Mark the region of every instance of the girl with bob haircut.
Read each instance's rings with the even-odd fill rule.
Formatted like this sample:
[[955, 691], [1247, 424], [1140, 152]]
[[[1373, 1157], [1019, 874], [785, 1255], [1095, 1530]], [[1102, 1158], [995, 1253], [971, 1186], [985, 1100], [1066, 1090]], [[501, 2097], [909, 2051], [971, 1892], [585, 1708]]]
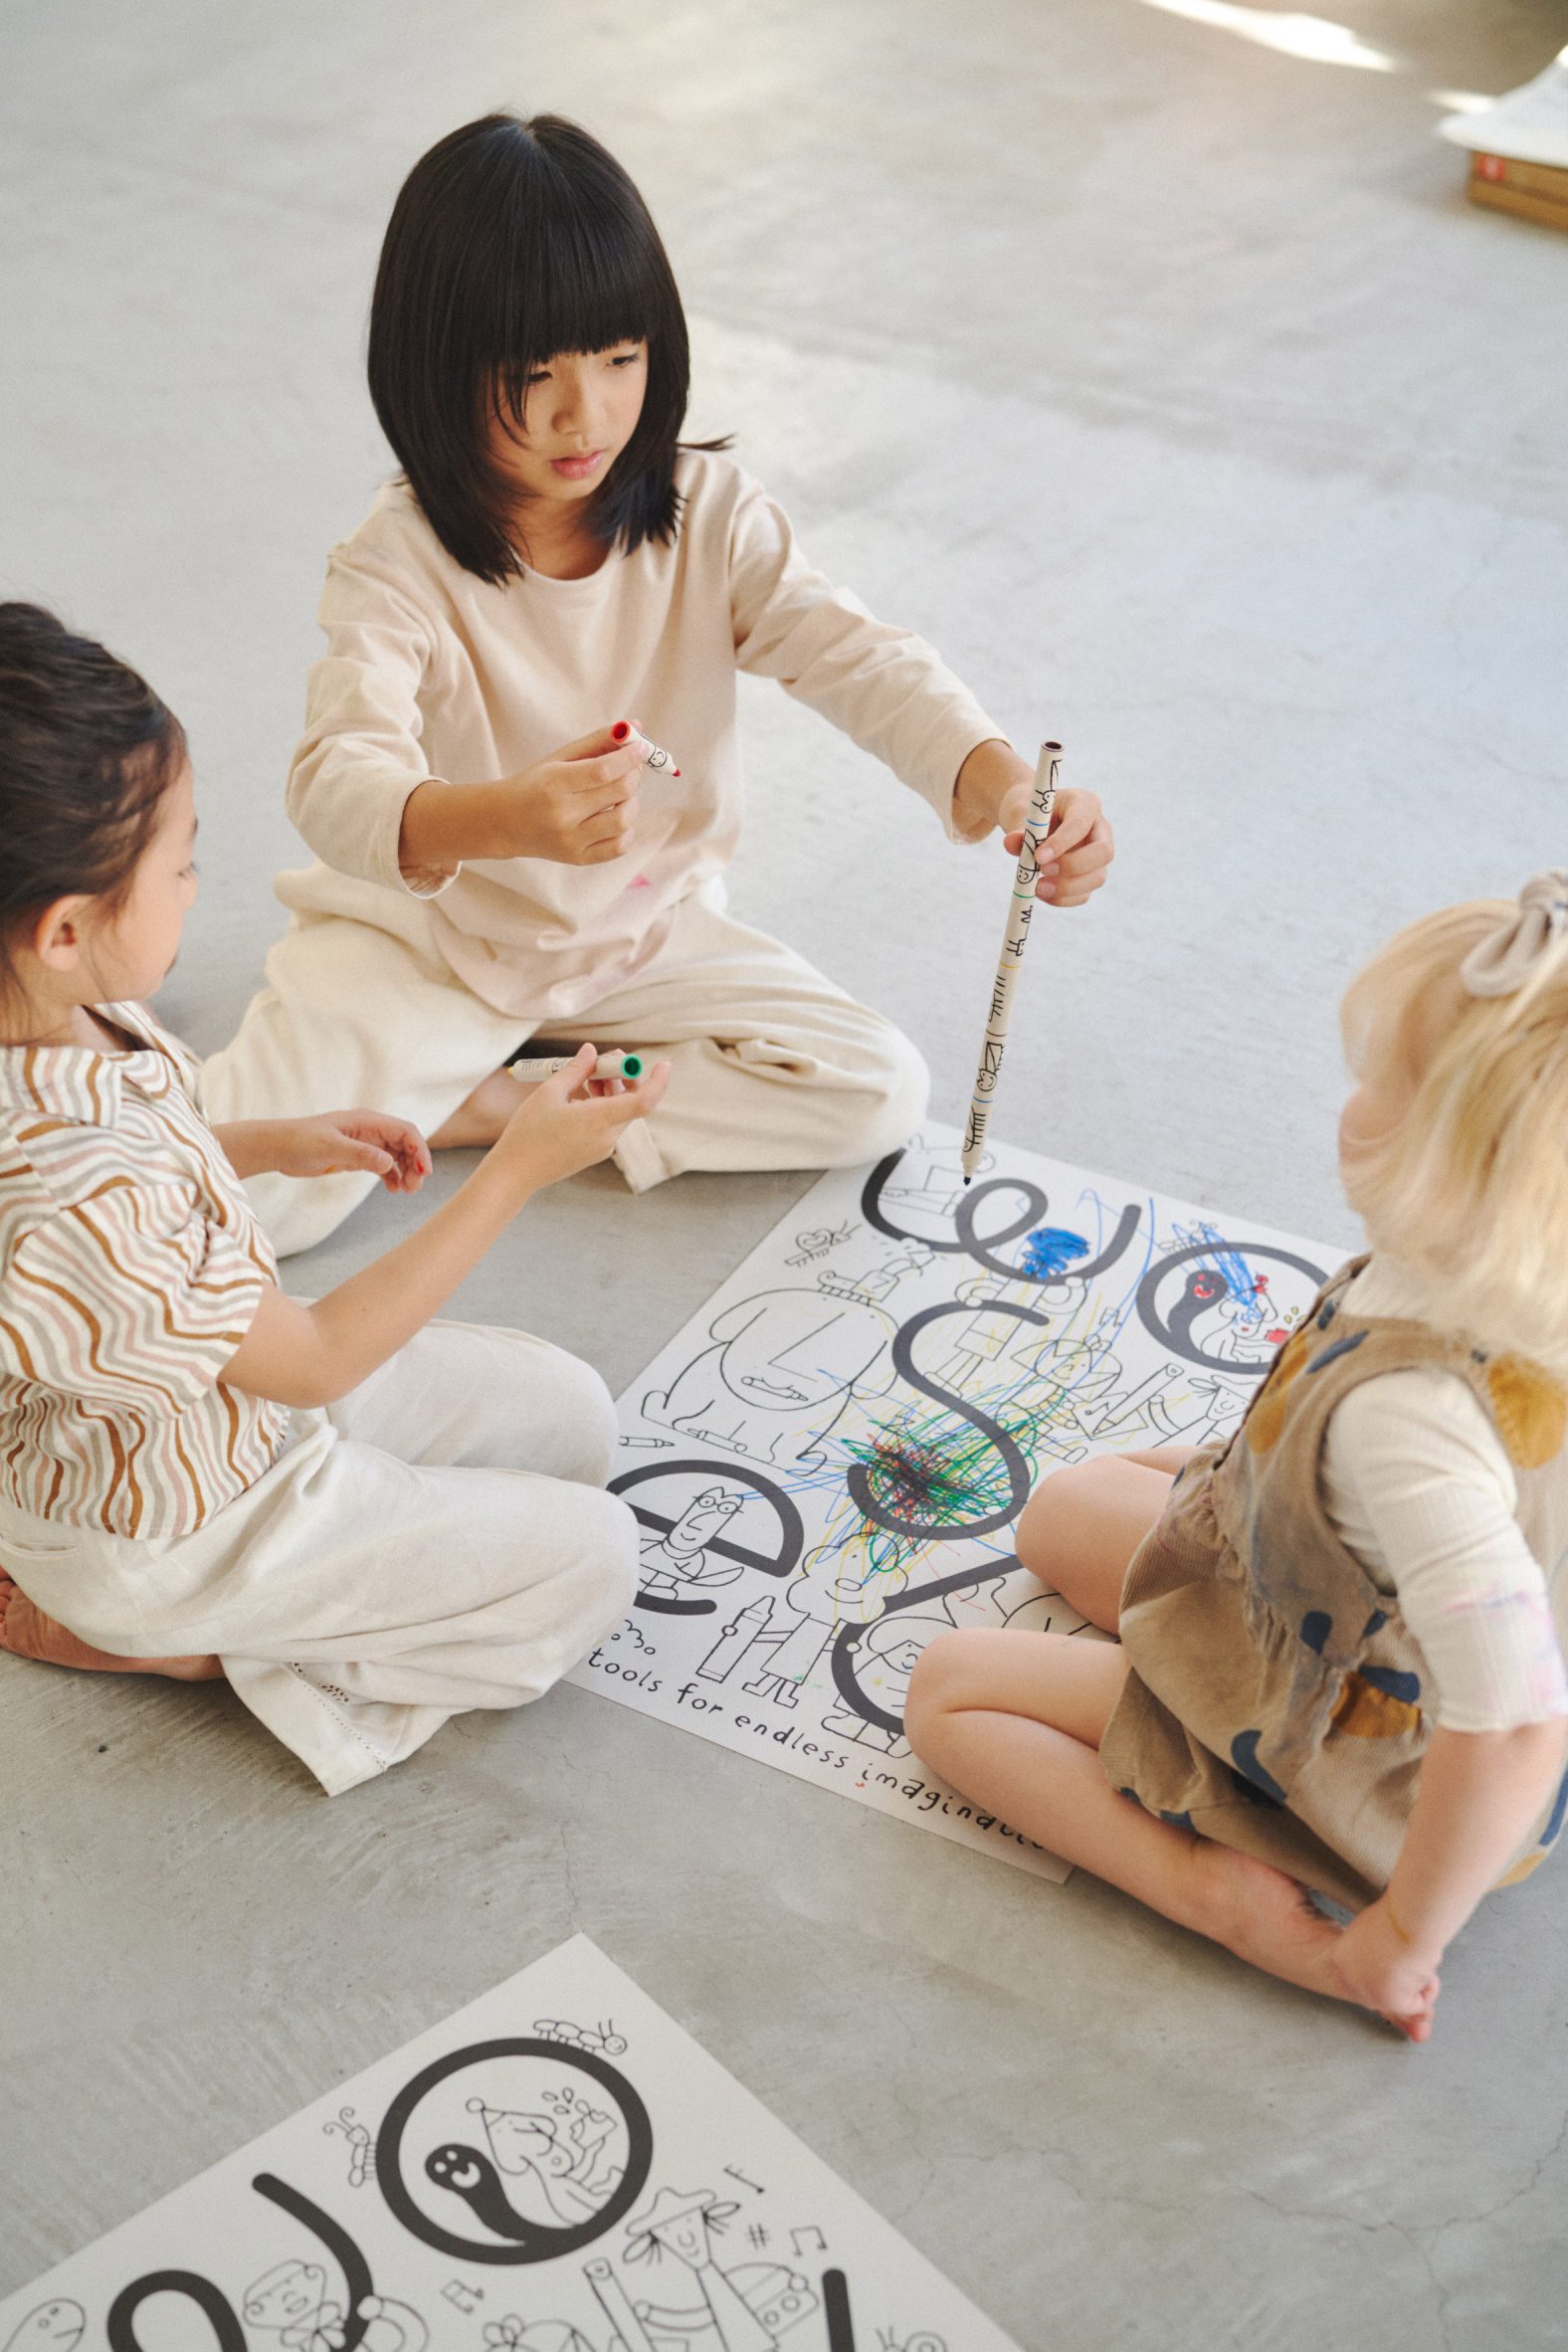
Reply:
[[[925, 1109], [926, 1072], [909, 1042], [786, 946], [729, 917], [722, 882], [741, 825], [736, 671], [774, 678], [893, 769], [960, 841], [1000, 833], [1017, 855], [1032, 772], [927, 644], [882, 622], [805, 561], [783, 512], [716, 443], [682, 443], [689, 370], [686, 318], [661, 239], [635, 186], [603, 145], [563, 118], [494, 113], [452, 132], [415, 165], [393, 208], [375, 285], [367, 355], [373, 404], [402, 470], [330, 561], [320, 614], [328, 648], [309, 678], [306, 730], [290, 773], [288, 809], [317, 862], [277, 884], [293, 918], [235, 1040], [208, 1065], [204, 1085], [224, 1117], [244, 1118], [344, 1099], [375, 1099], [429, 1133], [436, 1148], [492, 1142], [517, 1100], [506, 1067], [530, 1037], [582, 1037], [668, 1057], [673, 1077], [664, 1104], [621, 1134], [614, 1157], [634, 1191], [685, 1170], [854, 1165], [901, 1146]], [[1065, 792], [1041, 860], [1040, 896], [1072, 907], [1100, 887], [1112, 847], [1094, 795]], [[262, 1178], [251, 1197], [279, 1250], [305, 1249], [332, 1229], [368, 1189], [352, 1171], [292, 1188]], [[644, 767], [657, 741], [675, 758]]]
[[391, 1253], [309, 1305], [288, 1299], [240, 1180], [262, 1173], [304, 1183], [351, 1168], [395, 1191], [418, 1191], [431, 1165], [416, 1129], [376, 1110], [210, 1125], [189, 1055], [141, 1003], [167, 976], [195, 890], [193, 783], [180, 724], [132, 670], [38, 607], [10, 602], [0, 612], [0, 1649], [56, 1664], [230, 1680], [242, 1702], [335, 1794], [411, 1755], [455, 1711], [515, 1706], [542, 1693], [621, 1618], [636, 1588], [637, 1526], [628, 1505], [607, 1493], [616, 1423], [603, 1381], [568, 1354], [520, 1332], [430, 1320], [535, 1191], [608, 1155], [623, 1128], [659, 1101], [663, 1073], [636, 1088], [595, 1082], [593, 1049], [530, 1093], [469, 1181]]
[[1340, 1120], [1342, 1178], [1372, 1248], [1338, 1273], [1284, 1344], [1234, 1435], [1198, 1451], [1170, 1448], [1084, 1464], [1045, 1479], [1020, 1518], [1019, 1558], [1118, 1644], [1045, 1634], [947, 1633], [929, 1647], [911, 1677], [905, 1728], [932, 1768], [1060, 1854], [1278, 1977], [1375, 2011], [1417, 2043], [1430, 2037], [1444, 1951], [1486, 1889], [1524, 1877], [1556, 1840], [1567, 1808], [1568, 1694], [1561, 1635], [1568, 1597], [1568, 871], [1537, 875], [1514, 903], [1480, 900], [1436, 913], [1398, 936], [1352, 984], [1342, 1007], [1347, 1056], [1359, 1081]]

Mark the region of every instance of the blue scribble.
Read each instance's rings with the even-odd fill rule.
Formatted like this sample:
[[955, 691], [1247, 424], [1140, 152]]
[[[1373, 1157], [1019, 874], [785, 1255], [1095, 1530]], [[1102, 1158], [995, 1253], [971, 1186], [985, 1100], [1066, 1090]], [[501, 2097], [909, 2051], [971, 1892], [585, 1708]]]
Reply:
[[1063, 1228], [1043, 1227], [1034, 1230], [1027, 1237], [1020, 1273], [1033, 1279], [1044, 1280], [1063, 1271], [1074, 1262], [1088, 1256], [1088, 1244], [1084, 1237]]

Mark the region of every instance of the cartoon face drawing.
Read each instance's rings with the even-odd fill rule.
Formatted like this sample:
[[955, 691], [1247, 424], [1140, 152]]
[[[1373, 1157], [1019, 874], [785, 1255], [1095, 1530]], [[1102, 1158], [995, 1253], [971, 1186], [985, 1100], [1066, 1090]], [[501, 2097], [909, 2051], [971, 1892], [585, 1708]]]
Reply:
[[663, 2225], [655, 2234], [667, 2250], [695, 2268], [705, 2264], [709, 2251], [706, 2231], [700, 2214], [689, 2214]]
[[1199, 1267], [1188, 1274], [1182, 1296], [1171, 1316], [1171, 1331], [1201, 1349], [1205, 1354], [1236, 1361], [1240, 1369], [1257, 1369], [1265, 1358], [1263, 1334], [1273, 1324], [1274, 1311], [1266, 1276], [1257, 1276], [1244, 1286], [1220, 1269]]
[[695, 1496], [665, 1535], [650, 1531], [641, 1538], [642, 1588], [645, 1593], [677, 1595], [683, 1587], [722, 1586], [734, 1582], [742, 1573], [742, 1563], [717, 1553], [709, 1556], [705, 1547], [723, 1536], [746, 1500], [743, 1494], [715, 1484]]
[[314, 2319], [326, 2299], [327, 2277], [323, 2266], [291, 2259], [275, 2266], [248, 2288], [244, 2303], [244, 2317], [249, 2324], [267, 2331], [293, 2330]]
[[[615, 2129], [615, 2118], [568, 2091], [544, 2091], [545, 2111], [493, 2109], [479, 2097], [469, 2099], [468, 2111], [481, 2117], [496, 2171], [530, 2186], [540, 2197], [550, 2220], [569, 2225], [592, 2214], [621, 2178], [621, 2166], [609, 2160], [604, 2145]], [[474, 2183], [453, 2177], [446, 2183], [464, 2195]]]
[[698, 1556], [709, 1541], [726, 1531], [728, 1523], [743, 1506], [744, 1496], [716, 1484], [706, 1489], [687, 1504], [677, 1523], [663, 1540], [666, 1547], [679, 1556]]
[[643, 2259], [661, 2251], [673, 2254], [698, 2272], [706, 2272], [714, 2260], [709, 2224], [721, 2228], [737, 2210], [732, 2202], [720, 2202], [710, 2190], [680, 2192], [668, 2187], [661, 2190], [650, 2207], [632, 2218], [628, 2232], [627, 2259]]
[[86, 2312], [81, 2304], [69, 2298], [57, 2298], [39, 2306], [25, 2316], [7, 2341], [4, 2352], [71, 2352], [80, 2341], [86, 2325]]
[[944, 1599], [925, 1607], [889, 1610], [862, 1634], [856, 1650], [857, 1673], [880, 1703], [891, 1713], [901, 1713], [909, 1679], [924, 1649], [935, 1636], [955, 1624], [949, 1604]]

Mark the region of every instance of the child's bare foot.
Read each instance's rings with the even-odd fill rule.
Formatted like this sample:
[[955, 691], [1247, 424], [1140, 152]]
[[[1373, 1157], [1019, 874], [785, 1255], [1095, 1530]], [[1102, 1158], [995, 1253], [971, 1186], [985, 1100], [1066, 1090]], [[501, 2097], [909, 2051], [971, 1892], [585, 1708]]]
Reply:
[[7, 1574], [0, 1570], [0, 1650], [38, 1662], [91, 1670], [153, 1673], [184, 1680], [222, 1679], [222, 1666], [216, 1656], [133, 1659], [110, 1655], [90, 1646], [36, 1607]]
[[[1193, 1923], [1240, 1958], [1294, 1985], [1340, 2001], [1350, 1998], [1335, 1979], [1331, 1963], [1344, 1931], [1315, 1908], [1302, 1884], [1263, 1861], [1200, 1837], [1194, 1840], [1192, 1860], [1198, 1890], [1199, 1913]], [[1429, 2039], [1437, 1996], [1436, 1979], [1430, 1991], [1407, 2016], [1385, 2016], [1385, 2021], [1416, 2043]]]
[[431, 1149], [487, 1148], [495, 1143], [529, 1088], [512, 1078], [504, 1066], [487, 1077], [429, 1138]]

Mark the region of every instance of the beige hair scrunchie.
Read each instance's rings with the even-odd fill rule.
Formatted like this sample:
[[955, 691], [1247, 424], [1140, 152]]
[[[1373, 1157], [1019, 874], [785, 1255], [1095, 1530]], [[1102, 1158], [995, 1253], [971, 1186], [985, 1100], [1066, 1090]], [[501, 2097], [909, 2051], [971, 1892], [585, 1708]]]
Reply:
[[1529, 980], [1542, 957], [1568, 933], [1568, 870], [1545, 870], [1532, 877], [1520, 890], [1516, 909], [1470, 951], [1460, 967], [1460, 978], [1467, 991], [1473, 997], [1499, 997], [1515, 993]]

